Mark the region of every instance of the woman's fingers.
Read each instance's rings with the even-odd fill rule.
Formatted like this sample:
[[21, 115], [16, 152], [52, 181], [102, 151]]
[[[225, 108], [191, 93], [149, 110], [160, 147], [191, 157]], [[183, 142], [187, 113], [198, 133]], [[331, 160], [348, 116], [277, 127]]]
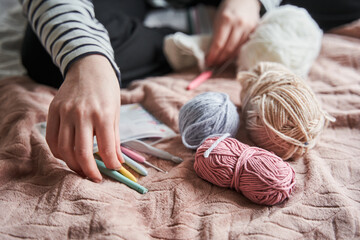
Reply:
[[52, 103], [49, 108], [48, 118], [47, 121], [46, 136], [46, 140], [49, 147], [51, 151], [56, 158], [60, 158], [60, 156], [58, 153], [58, 141], [60, 122], [60, 116], [54, 103]]
[[206, 64], [208, 67], [212, 67], [220, 65], [237, 55], [241, 46], [246, 40], [250, 32], [252, 32], [257, 25], [260, 15], [259, 16], [260, 5], [258, 0], [223, 0], [217, 14], [215, 19], [213, 39], [206, 58]]
[[223, 50], [224, 47], [227, 41], [228, 37], [231, 32], [231, 26], [227, 24], [223, 24], [222, 26], [220, 23], [220, 27], [216, 28], [215, 32], [208, 54], [206, 58], [206, 64], [209, 68], [217, 64], [217, 59]]
[[244, 31], [240, 28], [232, 28], [232, 30], [229, 35], [226, 43], [220, 53], [215, 64], [216, 65], [220, 65], [227, 61], [229, 59], [233, 57], [237, 54], [238, 49], [241, 45], [241, 40], [243, 36]]
[[64, 160], [70, 169], [76, 172], [76, 173], [83, 174], [82, 169], [75, 159], [74, 149], [74, 145], [75, 129], [74, 125], [68, 120], [70, 119], [61, 119], [60, 122], [59, 135], [58, 142], [58, 146], [57, 150], [62, 160]]
[[[121, 147], [120, 149], [121, 142], [120, 137], [119, 130], [120, 114], [116, 114], [115, 120], [114, 123], [115, 141], [115, 144], [117, 156], [121, 163], [123, 163], [125, 162], [122, 156]], [[117, 112], [120, 113], [120, 109], [119, 108]]]
[[110, 169], [114, 169], [116, 170], [121, 168], [121, 164], [118, 155], [116, 143], [116, 139], [114, 125], [114, 121], [108, 120], [111, 119], [116, 119], [111, 117], [107, 118], [105, 113], [105, 117], [101, 118], [101, 120], [96, 122], [95, 129], [98, 145], [99, 149], [99, 153], [106, 167]]
[[73, 63], [69, 69], [62, 85], [59, 89], [53, 101], [50, 105], [46, 138], [51, 150], [55, 156], [65, 161], [70, 168], [80, 174], [85, 175], [96, 182], [101, 181], [102, 177], [96, 165], [93, 155], [93, 144], [94, 134], [96, 134], [99, 146], [99, 152], [104, 162], [108, 168], [117, 169], [121, 167], [120, 161], [121, 157], [120, 144], [120, 139], [118, 135], [118, 130], [114, 123], [119, 124], [120, 100], [120, 90], [118, 80], [112, 66], [106, 57], [95, 54], [83, 57]]
[[99, 171], [93, 156], [93, 128], [91, 122], [83, 122], [78, 117], [77, 124], [75, 130], [75, 157], [85, 175], [95, 182], [99, 182], [102, 180], [102, 176]]

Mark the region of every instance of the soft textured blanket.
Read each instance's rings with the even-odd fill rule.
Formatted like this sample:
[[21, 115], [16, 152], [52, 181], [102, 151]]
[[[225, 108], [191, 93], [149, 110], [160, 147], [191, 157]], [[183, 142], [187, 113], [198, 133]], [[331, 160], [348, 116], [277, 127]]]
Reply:
[[[0, 239], [24, 239], [149, 239], [351, 239], [360, 238], [360, 70], [360, 43], [359, 34], [360, 21], [346, 28], [339, 29], [332, 34], [325, 34], [321, 54], [312, 68], [308, 82], [327, 111], [337, 119], [323, 133], [316, 147], [299, 160], [289, 162], [296, 172], [296, 186], [289, 200], [272, 207], [256, 205], [234, 190], [217, 187], [199, 178], [193, 169], [194, 152], [185, 148], [179, 137], [155, 145], [183, 158], [184, 162], [179, 165], [150, 156], [148, 161], [167, 170], [167, 175], [148, 167], [149, 176], [139, 178], [139, 183], [148, 188], [149, 193], [142, 195], [122, 184], [105, 177], [102, 183], [97, 184], [76, 175], [52, 155], [44, 139], [32, 125], [46, 119], [47, 110], [56, 90], [35, 83], [26, 77], [13, 77], [0, 81]], [[211, 79], [192, 92], [184, 89], [195, 74], [191, 72], [149, 79], [133, 83], [129, 89], [122, 91], [122, 104], [139, 102], [154, 115], [178, 132], [178, 113], [181, 106], [197, 94], [206, 91], [221, 91], [229, 94], [233, 102], [240, 108], [240, 85], [235, 79], [235, 73], [230, 71], [221, 78]], [[242, 127], [238, 135], [239, 140], [251, 144]]]

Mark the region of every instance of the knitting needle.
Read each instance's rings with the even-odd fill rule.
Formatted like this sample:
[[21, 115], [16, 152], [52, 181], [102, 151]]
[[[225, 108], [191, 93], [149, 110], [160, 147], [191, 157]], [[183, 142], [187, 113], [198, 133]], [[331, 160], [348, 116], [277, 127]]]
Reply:
[[207, 80], [213, 75], [213, 71], [212, 70], [208, 70], [201, 73], [193, 80], [190, 83], [187, 87], [186, 89], [189, 90], [195, 89], [197, 87]]
[[133, 141], [125, 142], [124, 145], [126, 146], [137, 151], [138, 151], [149, 154], [153, 156], [155, 156], [159, 158], [172, 161], [176, 163], [180, 163], [183, 162], [183, 159], [179, 157], [173, 155], [167, 152], [160, 149], [154, 147], [142, 141], [136, 140], [131, 140]]
[[122, 146], [121, 145], [121, 149], [122, 153], [123, 153], [134, 160], [140, 163], [142, 163], [151, 167], [152, 167], [157, 170], [164, 173], [168, 173], [168, 172], [161, 169], [147, 161], [146, 160], [144, 157], [129, 149]]

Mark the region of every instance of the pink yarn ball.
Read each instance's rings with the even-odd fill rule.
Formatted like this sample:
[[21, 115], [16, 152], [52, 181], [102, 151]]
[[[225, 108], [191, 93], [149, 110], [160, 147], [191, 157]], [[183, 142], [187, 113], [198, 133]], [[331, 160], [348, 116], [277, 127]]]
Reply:
[[227, 138], [221, 141], [211, 152], [209, 157], [205, 158], [204, 154], [213, 144], [219, 137], [212, 137], [205, 140], [203, 144], [197, 149], [194, 166], [196, 173], [202, 178], [218, 186], [223, 187], [232, 188], [241, 193], [249, 199], [257, 204], [270, 205], [274, 205], [282, 202], [289, 197], [295, 184], [295, 172], [291, 166], [273, 153], [263, 149], [255, 147], [251, 147], [233, 138]]

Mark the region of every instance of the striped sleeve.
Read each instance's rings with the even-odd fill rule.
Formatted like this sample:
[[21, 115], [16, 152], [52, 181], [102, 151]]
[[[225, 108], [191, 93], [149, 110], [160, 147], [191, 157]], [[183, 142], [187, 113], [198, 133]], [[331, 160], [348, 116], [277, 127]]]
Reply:
[[93, 3], [89, 0], [20, 0], [25, 14], [32, 28], [39, 38], [44, 47], [51, 56], [54, 62], [60, 69], [64, 77], [70, 65], [70, 64], [81, 57], [92, 54], [100, 54], [106, 57], [110, 61], [120, 81], [120, 72], [117, 65], [114, 60], [114, 54], [107, 31], [104, 27], [95, 17]]

